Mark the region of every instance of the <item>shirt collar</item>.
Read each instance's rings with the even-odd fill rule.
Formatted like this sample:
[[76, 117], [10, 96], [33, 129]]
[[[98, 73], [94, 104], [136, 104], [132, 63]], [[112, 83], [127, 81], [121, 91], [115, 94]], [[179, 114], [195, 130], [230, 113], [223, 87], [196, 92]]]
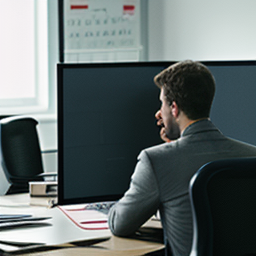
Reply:
[[181, 137], [187, 134], [188, 130], [196, 124], [203, 121], [210, 121], [210, 119], [208, 118], [199, 118], [201, 119], [194, 120], [188, 123], [188, 124], [182, 132], [181, 135]]

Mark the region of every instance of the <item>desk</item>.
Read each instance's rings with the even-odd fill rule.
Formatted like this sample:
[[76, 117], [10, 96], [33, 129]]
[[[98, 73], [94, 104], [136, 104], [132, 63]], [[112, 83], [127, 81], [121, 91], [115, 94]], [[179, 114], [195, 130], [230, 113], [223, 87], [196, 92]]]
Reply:
[[[111, 235], [110, 231], [107, 229], [103, 235], [109, 238], [107, 240], [88, 246], [88, 241], [85, 241], [83, 231], [79, 228], [70, 220], [56, 207], [52, 209], [49, 209], [45, 207], [31, 206], [29, 203], [29, 194], [16, 195], [0, 196], [0, 213], [33, 213], [33, 215], [48, 216], [52, 216], [52, 227], [47, 227], [47, 236], [51, 237], [53, 235], [60, 237], [66, 230], [65, 239], [75, 240], [79, 240], [79, 243], [75, 244], [69, 243], [68, 242], [44, 248], [22, 253], [23, 252], [18, 253], [19, 256], [44, 256], [48, 255], [55, 256], [70, 256], [74, 255], [99, 256], [109, 255], [113, 256], [117, 255], [128, 256], [140, 255], [161, 249], [165, 246], [159, 242], [153, 242], [140, 240], [133, 238], [121, 238]], [[144, 229], [152, 228], [158, 232], [161, 228], [160, 222], [151, 220], [144, 225]], [[39, 232], [40, 228], [23, 228], [22, 233], [26, 232], [31, 232], [40, 239], [41, 232]], [[4, 240], [6, 231], [0, 231], [0, 239]], [[17, 253], [2, 253], [3, 256], [16, 255]], [[17, 236], [21, 236], [21, 233], [18, 233], [14, 230], [12, 230], [13, 234]]]

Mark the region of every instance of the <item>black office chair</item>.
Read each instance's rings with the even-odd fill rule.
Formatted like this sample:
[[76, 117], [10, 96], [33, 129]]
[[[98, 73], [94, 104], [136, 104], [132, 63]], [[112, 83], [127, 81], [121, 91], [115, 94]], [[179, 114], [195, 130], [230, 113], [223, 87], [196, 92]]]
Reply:
[[242, 158], [238, 159], [221, 160], [209, 163], [203, 166], [191, 179], [189, 191], [192, 206], [194, 231], [193, 248], [192, 246], [191, 256], [256, 256], [256, 158]]
[[37, 132], [36, 127], [38, 123], [35, 119], [28, 117], [15, 116], [1, 119], [0, 123], [0, 190], [1, 194], [9, 194], [27, 192], [29, 191], [29, 181], [42, 181], [43, 168], [42, 159], [38, 135]]

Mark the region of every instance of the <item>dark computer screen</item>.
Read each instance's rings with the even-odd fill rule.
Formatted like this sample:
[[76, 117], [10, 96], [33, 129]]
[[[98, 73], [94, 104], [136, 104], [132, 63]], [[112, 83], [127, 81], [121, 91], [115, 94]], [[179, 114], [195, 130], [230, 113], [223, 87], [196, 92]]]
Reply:
[[[156, 125], [154, 114], [160, 108], [159, 89], [153, 84], [153, 77], [173, 62], [150, 62], [142, 63], [73, 64], [58, 64], [58, 156], [59, 174], [58, 197], [60, 204], [95, 202], [119, 199], [129, 187], [130, 178], [136, 164], [138, 155], [142, 149], [161, 143], [159, 136], [159, 129]], [[227, 136], [256, 145], [256, 61], [212, 61], [203, 63], [209, 67], [216, 80], [216, 93], [211, 113], [211, 121]]]
[[149, 62], [143, 63], [71, 64], [58, 64], [58, 128], [59, 188], [59, 204], [115, 200], [119, 199], [129, 187], [130, 179], [137, 161], [137, 157], [142, 149], [161, 143], [159, 132], [154, 115], [160, 106], [159, 95], [159, 90], [153, 81], [154, 76], [171, 63], [153, 63]]
[[256, 61], [212, 61], [203, 63], [210, 69], [214, 76], [216, 81], [216, 89], [215, 100], [214, 98], [211, 114], [211, 119], [215, 125], [219, 128], [224, 135], [249, 143], [256, 145], [256, 68]]

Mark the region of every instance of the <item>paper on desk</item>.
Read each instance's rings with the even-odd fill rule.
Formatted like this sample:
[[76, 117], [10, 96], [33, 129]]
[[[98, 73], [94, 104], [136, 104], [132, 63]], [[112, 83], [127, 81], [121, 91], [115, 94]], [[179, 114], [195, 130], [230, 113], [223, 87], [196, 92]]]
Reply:
[[0, 231], [11, 229], [24, 226], [33, 226], [31, 225], [41, 226], [50, 225], [52, 225], [45, 221], [52, 218], [50, 217], [32, 217], [28, 216], [30, 217], [20, 217], [14, 218], [16, 217], [11, 218], [7, 218], [3, 219], [0, 218]]
[[3, 243], [2, 242], [1, 240], [0, 242], [0, 252], [3, 251], [3, 252], [6, 251], [10, 251], [8, 252], [13, 251], [15, 251], [19, 249], [20, 248], [14, 245], [11, 245]]
[[24, 249], [28, 249], [37, 248], [39, 246], [41, 247], [45, 245], [41, 243], [26, 243], [14, 242], [0, 241], [0, 251], [15, 251], [19, 250], [23, 248]]
[[104, 214], [96, 210], [87, 210], [85, 206], [87, 205], [73, 205], [71, 206], [58, 206], [67, 216], [68, 217], [79, 227], [86, 230], [102, 230], [109, 229], [107, 215]]
[[32, 217], [32, 215], [28, 214], [0, 214], [0, 222], [10, 220], [15, 220], [25, 218]]
[[15, 242], [18, 243], [38, 244], [37, 247], [47, 246], [55, 246], [75, 242], [96, 240], [110, 238], [111, 234], [109, 229], [103, 230], [85, 230], [80, 228], [76, 225], [58, 208], [56, 207], [51, 209], [44, 209], [45, 213], [53, 218], [47, 221], [53, 225], [50, 226], [32, 227], [22, 227], [17, 229], [0, 231], [0, 241], [4, 241], [6, 243], [5, 245], [0, 243], [0, 249], [10, 252], [20, 250], [25, 250], [31, 246], [16, 246], [6, 246], [7, 243]]

